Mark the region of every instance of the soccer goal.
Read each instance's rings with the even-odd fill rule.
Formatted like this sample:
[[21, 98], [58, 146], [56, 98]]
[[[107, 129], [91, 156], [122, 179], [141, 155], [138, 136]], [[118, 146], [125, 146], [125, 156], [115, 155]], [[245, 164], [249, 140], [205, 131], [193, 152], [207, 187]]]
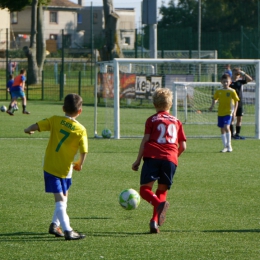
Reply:
[[208, 111], [212, 101], [212, 97], [217, 89], [221, 88], [220, 79], [225, 72], [226, 65], [230, 63], [231, 69], [237, 67], [244, 71], [253, 78], [253, 81], [243, 86], [244, 90], [243, 96], [244, 108], [244, 114], [242, 124], [243, 136], [260, 139], [260, 123], [259, 87], [260, 75], [259, 71], [260, 65], [260, 60], [194, 59], [114, 59], [113, 62], [100, 62], [97, 67], [95, 93], [95, 108], [94, 125], [95, 137], [100, 137], [103, 129], [107, 128], [111, 130], [115, 139], [135, 137], [139, 137], [143, 136], [145, 120], [155, 112], [152, 102], [152, 95], [155, 89], [160, 87], [169, 88], [173, 91], [174, 95], [172, 114], [178, 118], [184, 125], [185, 131], [188, 137], [219, 137], [219, 130], [217, 127], [217, 103], [212, 112]]

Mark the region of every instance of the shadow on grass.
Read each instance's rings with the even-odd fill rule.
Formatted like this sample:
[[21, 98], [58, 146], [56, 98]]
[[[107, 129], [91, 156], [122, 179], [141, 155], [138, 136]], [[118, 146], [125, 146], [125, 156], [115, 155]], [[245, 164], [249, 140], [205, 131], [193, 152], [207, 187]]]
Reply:
[[[13, 233], [4, 233], [0, 234], [0, 242], [11, 242], [18, 241], [16, 242], [27, 241], [31, 241], [35, 242], [36, 240], [41, 241], [46, 241], [57, 242], [65, 240], [63, 239], [65, 238], [52, 236], [46, 232], [47, 233], [27, 232], [15, 232]], [[249, 229], [231, 230], [233, 229], [228, 230], [222, 229], [224, 230], [201, 230], [203, 231], [195, 230], [161, 230], [161, 233], [259, 233], [260, 229]], [[120, 232], [122, 231], [116, 232], [118, 231], [95, 232], [91, 231], [93, 232], [82, 232], [85, 233], [87, 237], [85, 238], [92, 237], [126, 237], [131, 236], [150, 235], [154, 235], [156, 234], [151, 234], [148, 232]]]
[[[60, 238], [58, 238], [56, 238], [53, 234], [53, 236], [47, 233], [31, 232], [16, 232], [12, 233], [4, 233], [0, 234], [0, 242], [13, 242], [15, 241], [19, 242], [24, 241], [33, 241], [35, 242], [36, 240], [41, 241], [60, 241]], [[61, 238], [61, 239], [65, 240], [64, 239], [64, 238]]]
[[239, 230], [205, 230], [201, 232], [210, 233], [254, 233], [254, 232], [256, 233], [260, 232], [260, 229], [243, 229]]
[[165, 233], [169, 232], [174, 233], [257, 233], [259, 232], [260, 234], [260, 229], [245, 229], [231, 230], [233, 229], [227, 230], [229, 229], [224, 229], [222, 230], [201, 230], [203, 231], [197, 230], [160, 230], [161, 233], [165, 232]]
[[[4, 233], [0, 234], [0, 243], [7, 242], [11, 242], [18, 241], [16, 242], [27, 241], [31, 241], [33, 242], [38, 241], [42, 241], [59, 242], [65, 240], [63, 237], [56, 237], [47, 233], [27, 232], [15, 232], [13, 233]], [[95, 237], [124, 237], [133, 236], [144, 235], [148, 235], [151, 233], [147, 232], [118, 232], [114, 231], [108, 232], [110, 231], [104, 232], [95, 232], [91, 231], [93, 232], [84, 232], [82, 233], [86, 234], [86, 238]]]
[[105, 219], [103, 220], [109, 219], [113, 219], [110, 217], [100, 217], [93, 216], [89, 217], [70, 217], [70, 219], [85, 219], [89, 220], [94, 219], [99, 219], [97, 220], [101, 219], [99, 220]]

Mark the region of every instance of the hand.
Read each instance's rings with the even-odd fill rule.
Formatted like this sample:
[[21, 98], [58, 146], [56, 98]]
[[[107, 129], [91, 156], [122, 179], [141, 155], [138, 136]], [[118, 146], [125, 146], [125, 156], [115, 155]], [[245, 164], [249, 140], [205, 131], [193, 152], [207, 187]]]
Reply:
[[78, 162], [74, 162], [73, 165], [73, 169], [77, 171], [81, 171], [82, 169], [82, 165]]
[[31, 135], [32, 134], [34, 134], [34, 131], [32, 131], [28, 128], [27, 128], [23, 130], [25, 131], [24, 132]]
[[239, 71], [242, 76], [245, 76], [246, 73], [243, 71], [241, 70]]
[[132, 170], [137, 171], [138, 171], [138, 169], [140, 164], [141, 163], [137, 161], [133, 163], [132, 166]]

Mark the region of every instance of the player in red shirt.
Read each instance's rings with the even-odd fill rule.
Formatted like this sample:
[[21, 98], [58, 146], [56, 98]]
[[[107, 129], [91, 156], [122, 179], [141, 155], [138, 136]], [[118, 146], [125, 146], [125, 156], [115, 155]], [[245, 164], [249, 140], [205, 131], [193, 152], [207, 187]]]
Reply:
[[[140, 145], [139, 152], [136, 160], [132, 165], [132, 170], [137, 171], [143, 157], [143, 163], [140, 180], [140, 193], [141, 197], [153, 206], [153, 215], [150, 221], [150, 233], [159, 233], [159, 227], [164, 223], [166, 212], [169, 208], [169, 204], [166, 200], [167, 196], [167, 191], [170, 189], [173, 182], [173, 178], [178, 164], [178, 158], [186, 148], [186, 137], [181, 122], [176, 117], [172, 116], [169, 112], [172, 105], [173, 95], [169, 89], [165, 88], [157, 88], [153, 95], [153, 103], [157, 113], [148, 118], [146, 122], [144, 136]], [[155, 194], [152, 190], [155, 181], [159, 182]]]

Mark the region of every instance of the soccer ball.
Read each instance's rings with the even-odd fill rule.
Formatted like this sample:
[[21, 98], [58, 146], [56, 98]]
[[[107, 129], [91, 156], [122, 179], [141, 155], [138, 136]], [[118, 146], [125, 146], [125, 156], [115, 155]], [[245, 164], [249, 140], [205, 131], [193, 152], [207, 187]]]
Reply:
[[1, 112], [6, 112], [7, 110], [6, 106], [2, 105], [1, 108]]
[[133, 189], [126, 189], [121, 192], [119, 196], [119, 203], [124, 209], [128, 210], [132, 210], [137, 208], [140, 203], [140, 196], [138, 192]]
[[106, 128], [102, 131], [102, 137], [105, 138], [110, 138], [112, 134], [110, 130]]

